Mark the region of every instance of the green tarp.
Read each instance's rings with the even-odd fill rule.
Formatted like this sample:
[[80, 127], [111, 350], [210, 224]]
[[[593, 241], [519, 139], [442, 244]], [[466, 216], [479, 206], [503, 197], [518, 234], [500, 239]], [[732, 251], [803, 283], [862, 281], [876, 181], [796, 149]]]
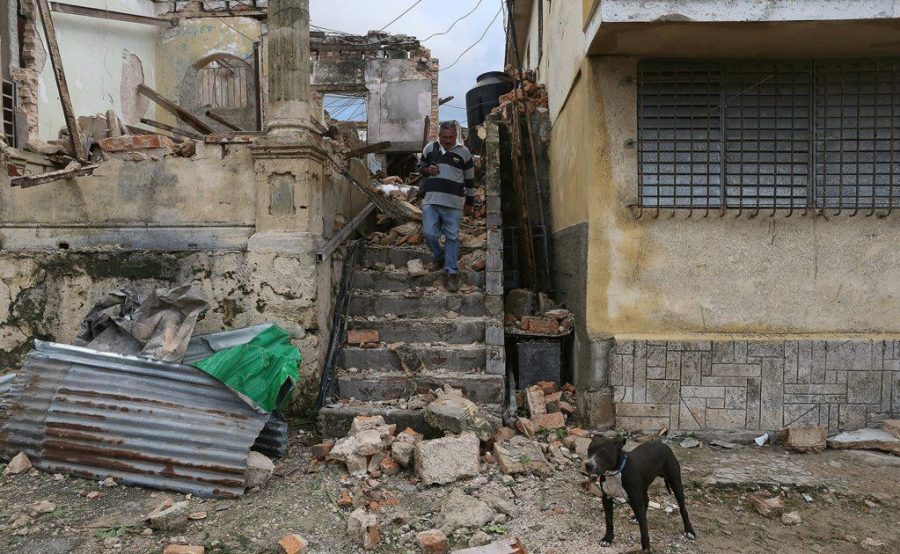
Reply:
[[259, 334], [246, 344], [220, 351], [193, 365], [249, 398], [265, 411], [270, 412], [286, 403], [288, 394], [279, 399], [279, 395], [286, 382], [295, 383], [299, 377], [298, 366], [301, 356], [299, 349], [293, 346], [290, 341], [290, 335], [282, 329], [273, 325]]

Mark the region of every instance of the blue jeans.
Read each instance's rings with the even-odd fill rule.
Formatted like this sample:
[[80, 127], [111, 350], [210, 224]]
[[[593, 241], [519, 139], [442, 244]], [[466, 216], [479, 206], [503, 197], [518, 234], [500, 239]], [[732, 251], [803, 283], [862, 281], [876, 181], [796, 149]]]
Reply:
[[[422, 206], [423, 224], [423, 233], [425, 242], [431, 250], [433, 261], [444, 261], [444, 269], [447, 274], [458, 274], [457, 262], [459, 247], [459, 231], [462, 215], [462, 210], [444, 206], [430, 204]], [[445, 247], [441, 247], [439, 241], [442, 234], [445, 238]]]

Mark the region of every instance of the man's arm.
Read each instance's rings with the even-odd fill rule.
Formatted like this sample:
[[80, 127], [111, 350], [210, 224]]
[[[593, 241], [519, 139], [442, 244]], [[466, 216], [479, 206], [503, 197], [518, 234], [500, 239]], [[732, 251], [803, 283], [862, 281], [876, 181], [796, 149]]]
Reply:
[[464, 172], [465, 192], [465, 206], [473, 206], [475, 197], [475, 182], [474, 159], [470, 154], [466, 163]]
[[420, 173], [422, 173], [424, 169], [430, 165], [429, 156], [432, 147], [431, 142], [425, 146], [423, 150], [422, 155], [416, 165], [416, 170]]

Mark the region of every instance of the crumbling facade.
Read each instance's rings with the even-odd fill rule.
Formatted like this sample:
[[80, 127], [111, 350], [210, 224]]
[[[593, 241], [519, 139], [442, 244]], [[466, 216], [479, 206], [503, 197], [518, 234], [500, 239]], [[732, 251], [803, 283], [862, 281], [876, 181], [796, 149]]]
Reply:
[[[900, 103], [897, 62], [900, 15], [894, 2], [782, 2], [768, 1], [636, 2], [616, 1], [552, 2], [516, 0], [508, 60], [533, 70], [548, 88], [552, 129], [549, 151], [555, 293], [580, 316], [574, 353], [578, 393], [597, 402], [585, 416], [594, 423], [633, 429], [667, 427], [675, 429], [766, 430], [801, 424], [823, 424], [834, 430], [870, 426], [900, 410], [898, 347], [896, 216], [900, 187], [897, 107]], [[615, 419], [604, 417], [614, 403]]]

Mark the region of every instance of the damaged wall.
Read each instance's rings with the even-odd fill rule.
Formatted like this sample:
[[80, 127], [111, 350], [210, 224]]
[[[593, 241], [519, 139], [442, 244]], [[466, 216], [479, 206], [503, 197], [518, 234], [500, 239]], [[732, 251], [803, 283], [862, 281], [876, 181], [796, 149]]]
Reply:
[[[124, 106], [142, 105], [133, 97], [137, 94], [131, 86], [142, 82], [151, 87], [156, 87], [156, 55], [159, 27], [53, 12], [53, 19], [56, 26], [58, 42], [76, 115], [92, 115], [112, 109], [121, 116]], [[45, 141], [57, 138], [60, 129], [65, 127], [61, 104], [49, 59], [38, 59], [40, 74], [37, 81], [38, 138]], [[84, 6], [149, 16], [156, 16], [154, 3], [141, 0], [85, 0], [79, 3]], [[146, 112], [136, 114], [138, 118], [142, 116], [157, 119], [155, 106], [144, 104]], [[137, 57], [142, 64], [136, 65], [132, 57]]]

